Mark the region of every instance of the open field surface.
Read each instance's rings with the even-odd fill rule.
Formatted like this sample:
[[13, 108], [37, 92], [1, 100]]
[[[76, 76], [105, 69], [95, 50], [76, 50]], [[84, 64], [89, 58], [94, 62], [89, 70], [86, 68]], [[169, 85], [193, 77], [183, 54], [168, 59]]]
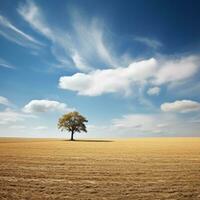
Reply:
[[154, 138], [105, 141], [78, 141], [72, 142], [61, 140], [27, 139], [2, 139], [0, 141], [0, 199], [12, 199], [16, 200], [20, 199], [34, 199], [38, 200], [43, 199], [100, 199], [131, 199], [152, 200], [165, 199], [196, 200], [200, 199], [200, 138]]

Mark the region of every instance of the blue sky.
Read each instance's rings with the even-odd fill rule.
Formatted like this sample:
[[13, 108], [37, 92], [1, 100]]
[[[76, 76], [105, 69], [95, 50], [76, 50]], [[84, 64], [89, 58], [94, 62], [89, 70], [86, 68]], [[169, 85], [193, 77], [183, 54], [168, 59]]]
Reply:
[[160, 136], [200, 136], [200, 38], [200, 16], [199, 12], [200, 6], [199, 1], [159, 1], [155, 0], [115, 1], [80, 1], [76, 0], [70, 1], [35, 1], [31, 0], [23, 1], [0, 0], [0, 7], [0, 136], [41, 137], [65, 137], [66, 133], [60, 133], [56, 126], [58, 117], [67, 112], [77, 110], [88, 118], [88, 134], [83, 133], [81, 137], [137, 137]]

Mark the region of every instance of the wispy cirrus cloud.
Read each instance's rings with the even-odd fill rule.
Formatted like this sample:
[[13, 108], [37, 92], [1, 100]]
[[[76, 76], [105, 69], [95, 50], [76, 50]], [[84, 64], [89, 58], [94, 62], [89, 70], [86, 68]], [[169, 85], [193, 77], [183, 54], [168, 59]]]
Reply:
[[13, 42], [21, 46], [26, 47], [37, 48], [43, 46], [43, 44], [39, 41], [37, 40], [33, 37], [27, 34], [12, 24], [8, 19], [1, 15], [0, 16], [0, 35], [12, 42]]
[[72, 28], [70, 31], [59, 28], [51, 25], [40, 7], [33, 1], [26, 1], [25, 4], [21, 4], [18, 8], [18, 13], [22, 16], [24, 20], [28, 22], [31, 27], [36, 31], [47, 38], [51, 41], [51, 49], [52, 53], [62, 66], [73, 66], [82, 71], [90, 71], [97, 67], [101, 66], [108, 67], [116, 67], [119, 63], [120, 59], [115, 56], [110, 44], [106, 41], [105, 30], [104, 32], [105, 26], [97, 18], [93, 18], [88, 21], [76, 11], [71, 11], [71, 14], [69, 16], [69, 20]]
[[11, 69], [15, 69], [15, 67], [7, 61], [5, 59], [1, 58], [0, 59], [0, 67], [8, 68]]
[[19, 7], [17, 10], [18, 12], [24, 19], [26, 21], [37, 31], [45, 36], [50, 39], [51, 37], [53, 40], [54, 36], [52, 30], [49, 28], [47, 23], [39, 7], [32, 1], [26, 1], [23, 5], [22, 2], [19, 6]]
[[60, 63], [62, 65], [67, 66], [74, 65], [81, 70], [87, 70], [88, 66], [87, 67], [83, 58], [82, 58], [78, 52], [73, 49], [72, 44], [70, 37], [66, 31], [56, 29], [49, 24], [41, 9], [38, 5], [36, 5], [34, 1], [26, 1], [25, 5], [21, 3], [18, 9], [18, 13], [22, 16], [25, 21], [27, 21], [32, 28], [39, 33], [44, 36], [51, 41], [51, 49], [52, 53]]
[[108, 41], [106, 37], [105, 29], [108, 29], [105, 24], [101, 22], [98, 18], [93, 17], [90, 21], [86, 21], [83, 16], [82, 16], [75, 11], [71, 13], [71, 18], [72, 18], [71, 22], [73, 26], [75, 35], [74, 41], [77, 40], [78, 42], [78, 46], [77, 46], [81, 55], [93, 66], [95, 66], [94, 57], [96, 60], [96, 62], [99, 61], [99, 63], [106, 65], [109, 67], [117, 67], [118, 64], [119, 66], [119, 59], [117, 59], [115, 55], [115, 51], [111, 48], [111, 41]]
[[134, 37], [134, 40], [143, 44], [151, 48], [156, 49], [157, 49], [163, 46], [161, 42], [154, 39], [152, 39], [144, 37]]

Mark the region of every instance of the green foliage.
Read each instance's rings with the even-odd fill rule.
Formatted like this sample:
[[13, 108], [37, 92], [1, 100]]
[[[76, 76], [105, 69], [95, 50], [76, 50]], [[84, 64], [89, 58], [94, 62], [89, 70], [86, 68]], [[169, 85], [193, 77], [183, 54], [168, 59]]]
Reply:
[[79, 132], [84, 131], [82, 132], [87, 132], [85, 123], [89, 121], [83, 116], [80, 113], [76, 112], [71, 112], [69, 113], [68, 113], [64, 115], [60, 118], [59, 117], [58, 125], [58, 129], [60, 129], [62, 131], [66, 130], [67, 131], [71, 132], [73, 134], [75, 132]]

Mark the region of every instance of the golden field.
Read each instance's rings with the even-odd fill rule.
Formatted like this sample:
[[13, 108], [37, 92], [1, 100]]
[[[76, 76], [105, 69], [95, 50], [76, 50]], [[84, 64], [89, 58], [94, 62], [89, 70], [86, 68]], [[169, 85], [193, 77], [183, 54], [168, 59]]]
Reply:
[[38, 200], [43, 199], [85, 199], [89, 200], [97, 199], [101, 200], [106, 199], [125, 199], [158, 200], [164, 199], [177, 200], [196, 200], [200, 199], [200, 138], [154, 138], [121, 140], [95, 141], [77, 141], [73, 142], [62, 140], [32, 139], [10, 139], [2, 138], [0, 141], [0, 199], [12, 199], [16, 200], [20, 199], [34, 199]]

